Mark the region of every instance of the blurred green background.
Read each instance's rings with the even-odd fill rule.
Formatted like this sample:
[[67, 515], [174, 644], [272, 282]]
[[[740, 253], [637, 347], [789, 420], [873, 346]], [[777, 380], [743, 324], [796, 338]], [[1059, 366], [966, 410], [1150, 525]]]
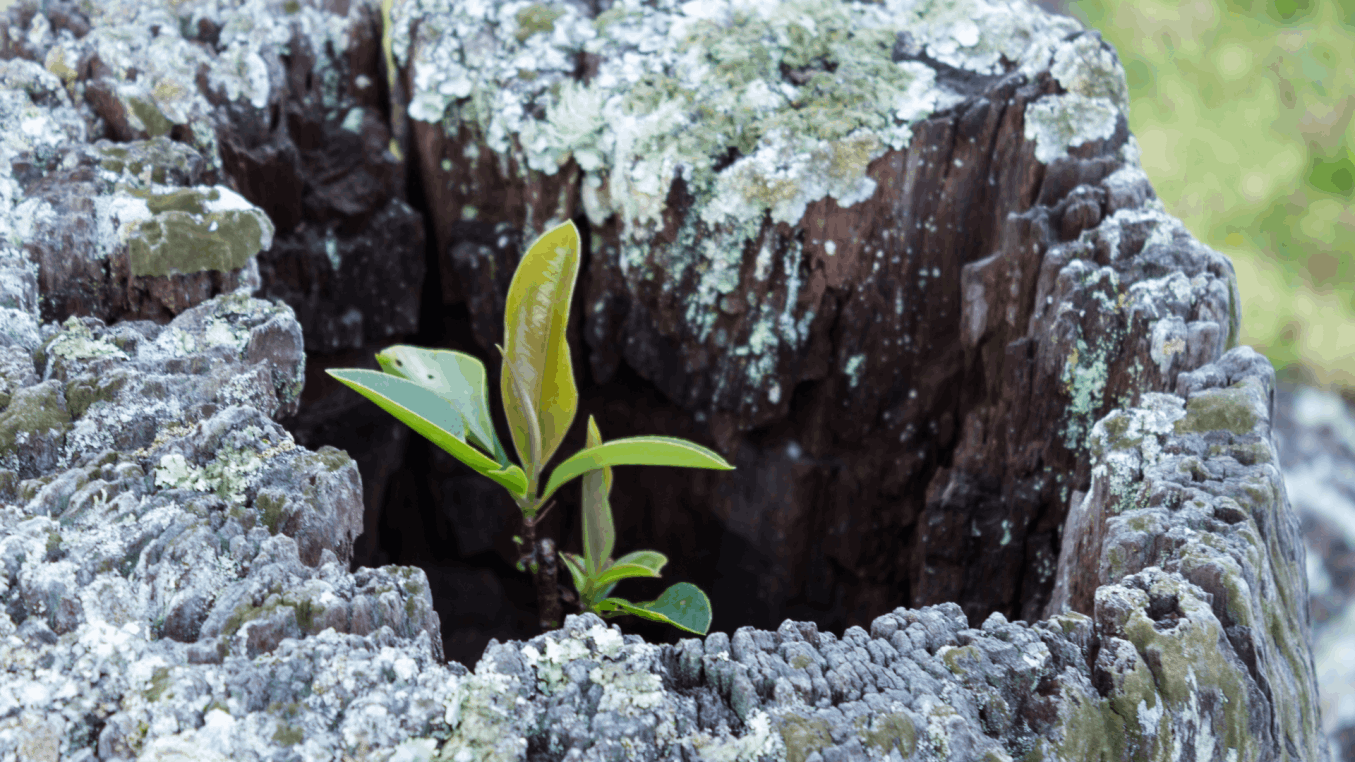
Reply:
[[[1125, 68], [1131, 97], [1130, 126], [1142, 149], [1142, 163], [1164, 205], [1202, 241], [1231, 257], [1237, 271], [1244, 310], [1241, 342], [1254, 346], [1272, 361], [1282, 379], [1334, 389], [1355, 402], [1355, 180], [1355, 0], [1281, 0], [1272, 3], [1241, 0], [1158, 1], [1154, 0], [1039, 0], [1047, 9], [1067, 13], [1100, 32], [1118, 51]], [[0, 0], [1, 10], [13, 0]]]
[[1167, 210], [1181, 219], [1197, 238], [1233, 259], [1243, 303], [1242, 343], [1252, 345], [1271, 360], [1281, 378], [1332, 389], [1355, 401], [1355, 132], [1355, 0], [1282, 0], [1275, 2], [1224, 0], [1161, 2], [1154, 0], [1083, 0], [1063, 4], [1063, 11], [1096, 29], [1116, 48], [1126, 71], [1131, 100], [1130, 128], [1141, 146], [1143, 167]]

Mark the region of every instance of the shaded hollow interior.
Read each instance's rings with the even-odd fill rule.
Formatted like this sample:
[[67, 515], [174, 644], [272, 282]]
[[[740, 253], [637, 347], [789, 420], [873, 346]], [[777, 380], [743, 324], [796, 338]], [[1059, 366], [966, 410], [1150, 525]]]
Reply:
[[[895, 555], [869, 563], [880, 574], [871, 587], [892, 586], [894, 595], [873, 593], [874, 605], [859, 604], [857, 573], [837, 559], [850, 541], [833, 519], [841, 504], [855, 496], [830, 491], [854, 465], [837, 453], [815, 454], [796, 432], [822, 429], [821, 421], [807, 420], [827, 382], [807, 381], [795, 386], [785, 420], [746, 434], [735, 453], [721, 453], [740, 470], [729, 473], [652, 467], [616, 467], [612, 497], [617, 555], [637, 549], [656, 549], [670, 560], [660, 580], [627, 580], [612, 593], [634, 601], [652, 600], [677, 580], [694, 583], [709, 595], [714, 613], [712, 630], [731, 632], [744, 625], [774, 631], [785, 618], [812, 622], [837, 633], [899, 607], [935, 604], [944, 597], [914, 598], [918, 516], [925, 511], [962, 511], [978, 523], [983, 492], [996, 491], [996, 485], [977, 484], [926, 498], [927, 479], [950, 464], [946, 456], [956, 439], [955, 413], [919, 416], [915, 426], [930, 431], [936, 453], [916, 477], [898, 486], [895, 511], [871, 528], [877, 542]], [[329, 443], [357, 457], [367, 502], [366, 531], [357, 543], [352, 566], [417, 565], [428, 575], [448, 658], [473, 666], [490, 640], [526, 639], [538, 634], [535, 591], [530, 576], [513, 568], [517, 553], [511, 536], [521, 533], [521, 514], [505, 492], [322, 372], [327, 367], [378, 367], [372, 357], [385, 344], [332, 354], [307, 353], [307, 382], [298, 416], [285, 422], [311, 450]], [[582, 448], [587, 416], [594, 415], [605, 439], [652, 434], [678, 436], [713, 447], [709, 430], [623, 362], [605, 385], [592, 378], [586, 342], [578, 341], [579, 299], [575, 299], [570, 334], [579, 401], [578, 412], [560, 452], [565, 455]], [[474, 341], [465, 305], [444, 305], [437, 286], [439, 261], [430, 238], [418, 333], [388, 342], [460, 350], [484, 359], [490, 376], [491, 406], [498, 435], [513, 455], [499, 395], [499, 364]], [[775, 527], [752, 512], [759, 506], [789, 505], [793, 500], [822, 507], [797, 518], [819, 542], [793, 552], [813, 561], [779, 586], [767, 584], [766, 574], [777, 562], [760, 548], [776, 542]], [[583, 548], [578, 481], [561, 489], [537, 536], [554, 538], [561, 549], [577, 553]], [[983, 533], [962, 525], [964, 536], [937, 535], [932, 542], [958, 567], [982, 568], [985, 536], [997, 544], [1012, 534], [999, 518]], [[691, 634], [627, 615], [613, 621], [651, 643], [674, 643]], [[720, 515], [700, 498], [714, 491], [737, 507]], [[975, 601], [964, 607], [976, 625], [992, 610]], [[940, 403], [954, 410], [961, 402], [958, 388]], [[294, 423], [303, 419], [313, 422], [302, 438]], [[1023, 614], [1019, 603], [1003, 612], [1014, 620]], [[573, 590], [562, 566], [559, 584]], [[374, 449], [386, 457], [361, 458]], [[587, 235], [586, 220], [575, 220]]]
[[[614, 468], [615, 555], [652, 548], [669, 558], [661, 579], [626, 579], [612, 594], [634, 601], [654, 600], [673, 582], [691, 582], [710, 595], [714, 631], [732, 632], [743, 625], [771, 631], [790, 618], [839, 633], [895, 609], [957, 602], [975, 627], [994, 611], [1025, 622], [1042, 619], [1058, 565], [1060, 530], [1070, 498], [1088, 484], [1087, 458], [1064, 445], [1069, 392], [1038, 361], [1042, 337], [1026, 335], [1045, 252], [1100, 220], [1101, 213], [1069, 217], [1070, 200], [1120, 166], [1113, 157], [1129, 136], [1123, 119], [1114, 136], [1083, 145], [1074, 157], [1047, 171], [1015, 137], [1024, 102], [1054, 88], [1047, 78], [1034, 83], [1011, 77], [991, 85], [990, 97], [943, 112], [917, 127], [914, 148], [878, 158], [868, 170], [883, 186], [900, 177], [917, 186], [844, 210], [829, 198], [810, 205], [805, 218], [824, 213], [831, 228], [847, 214], [876, 214], [895, 267], [890, 277], [909, 304], [900, 333], [877, 327], [879, 313], [895, 304], [854, 283], [822, 293], [817, 322], [780, 414], [734, 429], [682, 395], [695, 382], [688, 348], [664, 335], [661, 300], [616, 289], [615, 218], [599, 228], [574, 215], [585, 241], [567, 336], [579, 395], [576, 417], [549, 468], [583, 447], [587, 418], [594, 415], [604, 440], [641, 435], [678, 436], [717, 450], [737, 471], [630, 466]], [[396, 343], [468, 352], [486, 363], [496, 432], [515, 461], [499, 393], [504, 294], [527, 241], [506, 211], [480, 194], [480, 221], [446, 219], [467, 197], [429, 199], [425, 189], [444, 180], [417, 177], [417, 168], [466, 151], [449, 138], [426, 161], [412, 156], [406, 194], [428, 229], [418, 331], [350, 350], [308, 353], [306, 383], [298, 415], [283, 422], [303, 446], [343, 448], [359, 462], [367, 513], [352, 566], [418, 565], [429, 577], [447, 657], [473, 667], [491, 638], [524, 640], [539, 634], [533, 579], [514, 568], [522, 516], [506, 493], [323, 372], [327, 368], [378, 368], [373, 353]], [[563, 487], [538, 531], [566, 552], [581, 553], [580, 487], [577, 480]], [[1104, 394], [1084, 416], [1084, 426], [1134, 389], [1112, 356]], [[651, 643], [673, 643], [692, 634], [626, 615], [613, 621]], [[805, 241], [804, 231], [769, 225], [742, 253], [747, 265], [763, 241], [783, 252]], [[980, 285], [989, 322], [974, 316], [964, 279]], [[823, 253], [805, 257], [799, 275], [807, 281], [826, 266]], [[592, 289], [611, 285], [608, 315], [599, 317]], [[668, 198], [677, 218], [686, 212], [680, 179]], [[872, 357], [868, 372], [857, 378], [849, 367], [855, 355]], [[565, 591], [574, 589], [562, 564], [559, 582]], [[986, 182], [998, 169], [1010, 182]], [[449, 230], [443, 246], [431, 231]], [[691, 288], [690, 273], [673, 290]], [[953, 222], [925, 227], [927, 218]]]

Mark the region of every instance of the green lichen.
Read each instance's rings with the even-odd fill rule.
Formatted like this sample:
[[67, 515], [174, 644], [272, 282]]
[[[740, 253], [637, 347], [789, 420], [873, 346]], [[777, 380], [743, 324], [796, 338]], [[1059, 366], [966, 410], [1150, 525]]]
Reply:
[[127, 233], [131, 273], [138, 277], [165, 276], [175, 272], [187, 274], [208, 270], [228, 272], [242, 268], [254, 254], [271, 246], [274, 229], [266, 214], [227, 189], [198, 187], [178, 189], [163, 194], [124, 187], [126, 193], [145, 202], [150, 218], [131, 224]]
[[1113, 135], [1121, 111], [1110, 101], [1100, 98], [1089, 98], [1076, 94], [1071, 93], [1063, 95], [1049, 95], [1028, 105], [1025, 110], [1024, 137], [1036, 144], [1035, 157], [1046, 164], [1068, 155], [1068, 149], [1092, 140], [1106, 139]]
[[[260, 451], [255, 448], [262, 430], [252, 424], [239, 432], [241, 444], [237, 444], [235, 439], [229, 439], [218, 447], [215, 458], [203, 467], [190, 463], [180, 454], [175, 452], [162, 455], [154, 472], [154, 483], [159, 486], [214, 493], [232, 506], [241, 505], [246, 500], [245, 489], [266, 460], [293, 449], [295, 445], [287, 441]], [[170, 425], [157, 436], [155, 447], [187, 433], [183, 428]], [[333, 453], [323, 453], [327, 447], [347, 459], [347, 454], [327, 446], [321, 448], [322, 454], [308, 454], [312, 463], [317, 456], [323, 463], [333, 458]], [[265, 513], [270, 505], [266, 496], [260, 512]], [[298, 459], [305, 465], [305, 459]]]
[[974, 666], [979, 666], [982, 662], [980, 654], [976, 647], [971, 645], [962, 647], [950, 646], [943, 646], [937, 653], [951, 673], [960, 676], [967, 674], [971, 669], [966, 667], [962, 662], [967, 662]]
[[1217, 741], [1225, 748], [1236, 750], [1240, 759], [1249, 759], [1260, 753], [1249, 731], [1248, 692], [1242, 678], [1217, 647], [1223, 632], [1207, 607], [1176, 580], [1167, 579], [1154, 584], [1152, 594], [1159, 596], [1173, 597], [1187, 618], [1180, 619], [1174, 627], [1161, 631], [1142, 608], [1132, 611], [1123, 626], [1125, 636], [1143, 656], [1152, 673], [1157, 693], [1165, 701], [1168, 715], [1185, 717], [1198, 716], [1203, 724], [1208, 722], [1207, 716], [1200, 716], [1196, 703], [1199, 692], [1212, 689], [1217, 690], [1223, 695], [1221, 728], [1200, 728], [1203, 733], [1218, 734]]
[[565, 13], [563, 9], [540, 3], [534, 3], [519, 11], [515, 16], [518, 26], [518, 30], [515, 34], [517, 41], [523, 42], [533, 35], [539, 33], [548, 33], [554, 31], [556, 20]]
[[80, 319], [72, 314], [62, 325], [61, 330], [46, 342], [41, 349], [41, 361], [37, 363], [40, 368], [49, 357], [55, 362], [57, 358], [75, 359], [79, 360], [103, 357], [113, 357], [124, 360], [129, 359], [125, 352], [115, 345], [102, 339], [94, 340], [92, 332]]
[[65, 49], [60, 45], [56, 45], [51, 48], [46, 57], [44, 65], [47, 70], [58, 77], [69, 86], [71, 82], [78, 77], [78, 72], [67, 63]]
[[791, 712], [782, 715], [777, 719], [776, 726], [786, 750], [786, 762], [803, 762], [812, 754], [833, 745], [829, 725], [822, 719], [810, 718]]
[[307, 452], [297, 457], [295, 467], [299, 469], [307, 469], [317, 465], [323, 465], [327, 471], [333, 473], [347, 467], [355, 461], [344, 451], [328, 445], [324, 445], [314, 452]]
[[405, 577], [404, 588], [406, 594], [405, 599], [405, 612], [408, 621], [413, 622], [418, 614], [418, 604], [425, 592], [426, 586], [420, 579], [414, 576], [415, 569], [411, 567], [406, 567], [400, 570], [401, 575]]
[[14, 458], [22, 446], [33, 438], [54, 431], [58, 442], [64, 441], [64, 437], [71, 427], [72, 418], [64, 402], [59, 386], [54, 382], [46, 382], [23, 388], [15, 392], [8, 407], [0, 415], [0, 460], [8, 461]]
[[263, 525], [269, 530], [270, 534], [276, 535], [278, 531], [278, 525], [282, 517], [282, 512], [287, 502], [285, 497], [270, 490], [264, 490], [257, 495], [254, 502], [255, 509], [259, 512]]
[[1186, 416], [1177, 422], [1174, 429], [1177, 434], [1225, 430], [1239, 435], [1251, 433], [1257, 422], [1257, 417], [1252, 407], [1252, 396], [1246, 388], [1239, 384], [1226, 389], [1208, 389], [1195, 394], [1186, 402]]
[[172, 170], [181, 175], [186, 175], [192, 160], [199, 155], [189, 146], [162, 136], [152, 139], [112, 145], [95, 145], [94, 150], [103, 157], [100, 164], [103, 169], [143, 183], [147, 180], [162, 185], [166, 183]]
[[167, 667], [160, 666], [153, 670], [151, 681], [151, 686], [143, 694], [148, 701], [153, 702], [159, 701], [169, 686], [170, 682], [170, 673]]
[[304, 634], [312, 634], [317, 621], [322, 621], [327, 609], [300, 593], [286, 592], [275, 586], [261, 606], [255, 606], [246, 602], [238, 605], [223, 625], [221, 632], [224, 637], [234, 636], [246, 623], [263, 618], [270, 617], [280, 609], [290, 609], [298, 627]]
[[599, 711], [614, 711], [626, 716], [636, 716], [647, 710], [652, 710], [662, 705], [664, 698], [663, 684], [659, 676], [651, 673], [639, 672], [620, 664], [604, 664], [589, 671], [590, 682], [604, 686], [604, 692], [598, 707]]
[[232, 504], [242, 503], [246, 498], [241, 491], [261, 465], [261, 461], [256, 454], [248, 450], [240, 450], [228, 445], [222, 447], [217, 457], [202, 468], [188, 462], [179, 453], [172, 453], [162, 456], [155, 472], [155, 485], [177, 489], [189, 489], [201, 492], [212, 492]]
[[[1063, 708], [1060, 725], [1061, 737], [1055, 743], [1058, 760], [1096, 760], [1104, 762], [1124, 759], [1126, 720], [1112, 709], [1109, 701], [1093, 699], [1079, 692], [1075, 693], [1061, 687]], [[1045, 759], [1041, 752], [1038, 756], [1027, 756], [1022, 760]]]
[[844, 371], [849, 379], [849, 389], [855, 389], [858, 385], [860, 381], [861, 366], [865, 359], [865, 354], [858, 354], [850, 357], [844, 367]]
[[173, 124], [161, 111], [156, 105], [135, 97], [128, 97], [125, 102], [130, 113], [140, 124], [149, 136], [153, 138], [168, 134]]
[[272, 702], [266, 709], [267, 713], [276, 717], [276, 727], [272, 740], [289, 747], [304, 742], [304, 729], [299, 725], [294, 725], [288, 721], [296, 719], [301, 713], [304, 708], [299, 702], [290, 702], [286, 703]]
[[448, 720], [453, 729], [452, 735], [438, 752], [437, 762], [457, 762], [468, 759], [490, 762], [514, 762], [526, 757], [527, 739], [513, 732], [505, 732], [504, 725], [514, 714], [515, 701], [520, 696], [509, 689], [514, 682], [510, 677], [490, 671], [483, 675], [478, 671], [459, 682], [449, 702], [447, 714]]
[[82, 417], [97, 402], [111, 402], [135, 374], [127, 369], [119, 368], [96, 376], [86, 374], [67, 383], [65, 392], [67, 401], [67, 406], [73, 419]]
[[915, 752], [917, 744], [916, 739], [917, 733], [912, 721], [906, 714], [890, 712], [858, 717], [854, 723], [857, 732], [865, 746], [875, 749], [883, 757], [889, 757], [892, 749], [897, 749], [900, 756], [907, 759]]
[[296, 620], [299, 627], [303, 632], [309, 633], [313, 632], [317, 614], [323, 614], [323, 609], [318, 606], [311, 599], [307, 598], [295, 602], [294, 608]]
[[1115, 410], [1100, 422], [1107, 434], [1107, 438], [1097, 437], [1090, 438], [1090, 452], [1094, 461], [1101, 461], [1108, 452], [1136, 449], [1144, 443], [1141, 427], [1135, 427], [1133, 414], [1123, 408]]
[[272, 740], [286, 746], [291, 747], [304, 741], [304, 732], [301, 727], [279, 722], [273, 735]]
[[950, 743], [951, 739], [948, 729], [949, 723], [960, 714], [951, 706], [941, 703], [933, 703], [926, 709], [925, 714], [927, 725], [926, 730], [930, 743], [931, 750], [942, 759], [949, 759], [951, 755]]
[[1110, 344], [1104, 340], [1097, 341], [1094, 352], [1080, 336], [1073, 350], [1067, 358], [1061, 379], [1066, 393], [1070, 399], [1066, 409], [1066, 418], [1063, 432], [1065, 445], [1069, 450], [1076, 451], [1082, 447], [1086, 434], [1090, 430], [1095, 414], [1101, 409], [1104, 391], [1109, 377], [1108, 359], [1110, 355]]

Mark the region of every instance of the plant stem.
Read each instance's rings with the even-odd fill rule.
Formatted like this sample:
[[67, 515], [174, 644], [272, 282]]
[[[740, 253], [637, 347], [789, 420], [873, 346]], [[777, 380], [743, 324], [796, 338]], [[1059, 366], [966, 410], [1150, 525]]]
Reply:
[[543, 538], [538, 542], [536, 538], [536, 525], [554, 503], [553, 501], [546, 508], [531, 519], [524, 519], [524, 540], [531, 553], [524, 559], [533, 571], [538, 603], [539, 623], [544, 631], [556, 629], [560, 626], [562, 608], [557, 583], [558, 567], [553, 539]]
[[537, 591], [540, 625], [544, 631], [557, 629], [560, 625], [562, 607], [557, 586], [557, 562], [553, 540], [549, 538], [544, 538], [539, 541], [537, 548], [538, 564], [535, 580]]

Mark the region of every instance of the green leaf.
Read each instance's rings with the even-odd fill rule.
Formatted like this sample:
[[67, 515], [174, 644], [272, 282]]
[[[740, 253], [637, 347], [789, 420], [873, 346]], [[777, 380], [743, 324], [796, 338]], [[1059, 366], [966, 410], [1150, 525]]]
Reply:
[[[521, 393], [517, 405], [505, 405], [510, 429], [519, 457], [526, 461], [531, 450], [526, 402], [536, 413], [536, 423], [540, 432], [540, 453], [532, 455], [537, 468], [544, 466], [558, 448], [574, 418], [577, 406], [577, 396], [566, 333], [571, 302], [580, 263], [580, 237], [573, 222], [565, 222], [544, 234], [533, 243], [518, 265], [508, 291], [505, 308], [505, 344], [501, 384], [504, 400]], [[511, 391], [514, 384], [507, 370], [512, 367], [523, 390]]]
[[376, 359], [386, 373], [398, 376], [431, 389], [450, 401], [466, 420], [470, 441], [493, 455], [502, 466], [508, 466], [510, 462], [494, 430], [490, 412], [486, 370], [482, 362], [473, 356], [452, 350], [434, 350], [406, 345], [394, 345], [376, 354]]
[[564, 461], [552, 473], [540, 501], [544, 502], [561, 486], [570, 480], [588, 471], [614, 465], [655, 465], [735, 470], [717, 454], [706, 448], [683, 439], [658, 436], [641, 436], [610, 441], [594, 447], [587, 447]]
[[327, 373], [369, 399], [407, 425], [476, 471], [503, 486], [517, 497], [523, 497], [527, 490], [527, 479], [521, 468], [512, 463], [506, 468], [465, 442], [466, 422], [461, 413], [446, 399], [430, 389], [398, 376], [365, 369], [328, 369]]
[[[511, 422], [516, 415], [524, 422], [526, 429], [524, 434], [525, 442], [519, 442], [515, 431], [515, 445], [531, 476], [529, 480], [533, 486], [543, 464], [541, 453], [541, 437], [535, 406], [524, 386], [516, 366], [505, 362], [503, 368], [507, 392], [504, 397], [505, 412]], [[504, 350], [501, 346], [495, 345], [503, 355]], [[522, 447], [526, 448], [525, 454]]]
[[653, 570], [655, 576], [659, 576], [660, 571], [668, 561], [664, 554], [652, 550], [631, 552], [616, 560], [614, 564], [639, 564]]
[[[647, 550], [631, 552], [613, 562], [602, 564], [602, 573], [597, 577], [603, 577], [612, 569], [622, 566], [639, 566], [649, 570], [650, 574], [627, 574], [626, 577], [637, 576], [660, 577], [663, 566], [668, 562], [666, 556], [656, 551]], [[605, 580], [595, 578], [593, 582], [593, 599], [600, 599], [606, 598], [614, 588], [617, 580], [609, 583]]]
[[562, 551], [559, 555], [565, 562], [571, 573], [575, 587], [579, 594], [581, 601], [587, 602], [585, 599], [585, 590], [587, 583], [587, 576], [584, 569], [584, 561], [576, 555]]
[[[623, 564], [637, 564], [649, 569], [655, 573], [649, 576], [664, 576], [660, 573], [668, 562], [668, 556], [664, 556], [659, 550], [634, 550], [614, 561], [608, 559], [602, 563], [602, 571], [606, 574], [607, 570]], [[612, 583], [605, 587], [595, 582], [593, 586], [593, 598], [601, 599], [612, 593], [612, 588], [617, 587], [617, 583]]]
[[595, 588], [601, 587], [602, 585], [613, 584], [623, 579], [635, 577], [647, 577], [651, 578], [661, 576], [652, 568], [638, 564], [614, 564], [592, 580]]
[[712, 614], [708, 597], [697, 586], [683, 582], [672, 585], [655, 601], [633, 604], [621, 598], [607, 598], [596, 605], [593, 610], [601, 612], [619, 610], [654, 621], [665, 622], [680, 629], [703, 635], [709, 630]]
[[[608, 497], [612, 483], [611, 467], [605, 467], [585, 473], [583, 479], [583, 533], [585, 557], [589, 576], [595, 578], [601, 573], [613, 550], [615, 536], [614, 525]], [[595, 447], [603, 443], [594, 418], [589, 416], [585, 447]]]

